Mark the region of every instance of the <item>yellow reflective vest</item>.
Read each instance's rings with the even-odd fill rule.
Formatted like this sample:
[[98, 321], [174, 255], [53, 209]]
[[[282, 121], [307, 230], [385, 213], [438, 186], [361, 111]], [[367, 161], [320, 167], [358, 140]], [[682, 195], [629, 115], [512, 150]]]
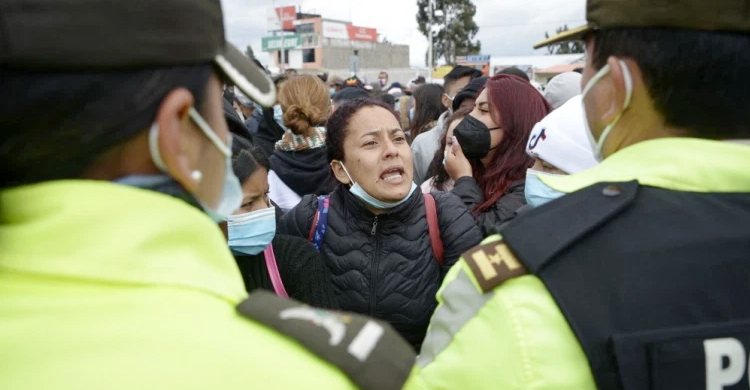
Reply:
[[[496, 389], [578, 390], [597, 389], [585, 354], [559, 307], [540, 279], [532, 274], [517, 271], [515, 259], [498, 234], [484, 240], [480, 246], [467, 252], [449, 272], [437, 294], [439, 304], [433, 316], [415, 368], [417, 372], [404, 387], [408, 390], [467, 389], [475, 390]], [[750, 146], [734, 143], [685, 138], [667, 138], [638, 143], [612, 155], [595, 168], [570, 176], [545, 176], [542, 180], [553, 189], [568, 193], [602, 182], [624, 182], [636, 180], [642, 185], [678, 191], [721, 193], [750, 193]], [[487, 283], [498, 277], [495, 266], [501, 264], [508, 274], [487, 291]]]
[[313, 354], [297, 342], [264, 325], [242, 316], [234, 307], [247, 297], [242, 279], [223, 236], [215, 223], [194, 207], [166, 195], [105, 182], [83, 181], [56, 181], [0, 191], [0, 369], [0, 390], [28, 389], [124, 389], [355, 389], [355, 384], [336, 367]]

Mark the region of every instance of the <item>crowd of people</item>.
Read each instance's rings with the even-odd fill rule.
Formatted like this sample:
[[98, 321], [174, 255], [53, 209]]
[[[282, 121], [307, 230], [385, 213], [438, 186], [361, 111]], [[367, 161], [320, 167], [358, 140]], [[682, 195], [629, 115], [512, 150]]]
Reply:
[[[750, 6], [737, 0], [644, 2], [623, 12], [626, 0], [589, 0], [586, 25], [540, 42], [539, 47], [575, 39], [586, 42], [586, 69], [554, 76], [541, 91], [523, 71], [511, 67], [489, 77], [472, 67], [455, 66], [439, 85], [418, 77], [406, 84], [390, 81], [386, 70], [369, 86], [359, 79], [291, 72], [274, 78], [224, 40], [219, 0], [193, 0], [159, 5], [170, 20], [150, 16], [147, 5], [93, 0], [87, 13], [67, 2], [54, 3], [55, 20], [32, 0], [0, 4], [2, 19], [27, 21], [9, 25], [0, 53], [0, 137], [0, 240], [0, 387], [4, 389], [194, 389], [203, 388], [354, 389], [720, 389], [747, 386], [750, 333], [750, 170], [750, 136], [744, 87], [750, 80]], [[58, 38], [57, 50], [44, 50], [49, 33]]]

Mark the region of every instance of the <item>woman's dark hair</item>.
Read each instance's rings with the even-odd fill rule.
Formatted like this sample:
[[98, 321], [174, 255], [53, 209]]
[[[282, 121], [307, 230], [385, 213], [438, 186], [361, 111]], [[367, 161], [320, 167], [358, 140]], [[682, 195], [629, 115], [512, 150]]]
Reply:
[[551, 107], [546, 100], [530, 83], [518, 76], [503, 74], [499, 74], [488, 80], [485, 86], [491, 118], [500, 126], [503, 132], [503, 136], [486, 168], [479, 159], [470, 159], [473, 170], [473, 175], [484, 192], [485, 201], [475, 206], [475, 212], [482, 212], [494, 206], [497, 200], [504, 195], [512, 183], [525, 177], [526, 171], [533, 163], [533, 159], [526, 154], [525, 146], [533, 126], [551, 112]]
[[327, 133], [326, 142], [328, 158], [329, 163], [335, 160], [340, 161], [344, 161], [344, 144], [348, 125], [352, 117], [361, 109], [367, 107], [381, 107], [389, 112], [399, 121], [398, 114], [394, 111], [392, 107], [379, 100], [371, 98], [359, 98], [349, 101], [340, 106], [331, 116], [326, 125]]
[[232, 146], [232, 169], [242, 185], [251, 176], [261, 167], [266, 169], [266, 171], [270, 171], [270, 162], [268, 157], [259, 147], [254, 145], [248, 139], [238, 136], [234, 136]]
[[445, 110], [441, 99], [443, 92], [442, 86], [435, 84], [426, 84], [417, 88], [414, 93], [415, 105], [415, 112], [411, 124], [410, 133], [411, 139], [415, 139], [420, 133], [430, 129], [427, 126], [432, 127], [433, 124]]
[[440, 147], [436, 152], [434, 157], [428, 169], [428, 178], [436, 178], [432, 186], [439, 191], [445, 191], [446, 189], [445, 185], [450, 179], [450, 178], [443, 164], [444, 154], [447, 144], [448, 127], [455, 121], [460, 120], [469, 115], [473, 108], [469, 107], [465, 107], [447, 117], [444, 123], [446, 131], [445, 133], [441, 138]]
[[391, 107], [394, 108], [396, 100], [394, 96], [387, 93], [379, 93], [377, 98]]
[[0, 173], [3, 188], [52, 180], [81, 178], [94, 162], [111, 149], [128, 141], [147, 130], [153, 122], [164, 97], [175, 88], [185, 87], [193, 94], [198, 111], [205, 112], [202, 102], [212, 69], [211, 64], [155, 69], [124, 71], [51, 72], [21, 70], [4, 68], [0, 72]]

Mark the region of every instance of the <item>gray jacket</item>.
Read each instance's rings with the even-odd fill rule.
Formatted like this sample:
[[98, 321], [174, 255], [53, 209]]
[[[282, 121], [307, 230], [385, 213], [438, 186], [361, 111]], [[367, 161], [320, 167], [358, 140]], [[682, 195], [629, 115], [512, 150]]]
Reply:
[[414, 174], [414, 182], [419, 186], [430, 177], [427, 176], [429, 167], [436, 153], [440, 147], [440, 142], [446, 131], [445, 122], [451, 111], [446, 111], [440, 116], [436, 125], [430, 130], [418, 135], [413, 141], [411, 147], [413, 156]]

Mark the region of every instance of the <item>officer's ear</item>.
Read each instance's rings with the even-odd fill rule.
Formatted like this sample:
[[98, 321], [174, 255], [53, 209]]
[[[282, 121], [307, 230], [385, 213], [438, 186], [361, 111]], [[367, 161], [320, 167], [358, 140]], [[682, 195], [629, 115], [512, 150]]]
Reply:
[[603, 84], [601, 87], [606, 95], [608, 104], [604, 107], [604, 110], [601, 115], [601, 119], [603, 123], [612, 123], [624, 110], [629, 91], [628, 90], [628, 83], [631, 89], [630, 93], [632, 93], [632, 77], [628, 69], [633, 67], [624, 68], [621, 61], [630, 61], [619, 59], [613, 56], [609, 56], [607, 63], [610, 67], [610, 77], [605, 77], [598, 82]]
[[177, 88], [168, 93], [163, 100], [157, 112], [155, 123], [159, 128], [157, 142], [159, 153], [166, 167], [167, 173], [184, 187], [189, 193], [194, 193], [201, 179], [192, 174], [196, 169], [194, 158], [190, 158], [193, 144], [201, 140], [195, 139], [199, 134], [194, 131], [186, 131], [191, 125], [188, 111], [194, 104], [194, 98], [191, 92], [184, 88]]

